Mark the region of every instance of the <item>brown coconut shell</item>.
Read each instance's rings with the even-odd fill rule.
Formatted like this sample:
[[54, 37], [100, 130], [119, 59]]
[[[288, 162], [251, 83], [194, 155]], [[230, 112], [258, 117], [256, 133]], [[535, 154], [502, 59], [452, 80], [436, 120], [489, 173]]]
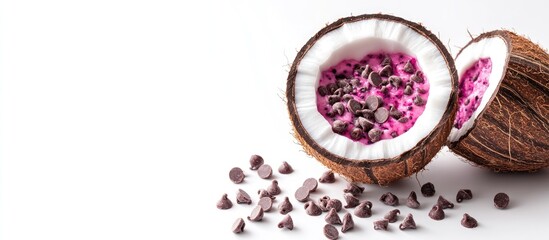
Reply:
[[471, 44], [486, 38], [499, 37], [506, 43], [508, 51], [504, 73], [501, 81], [485, 107], [479, 114], [470, 130], [457, 141], [448, 144], [449, 148], [454, 152], [477, 165], [497, 171], [534, 171], [549, 166], [549, 54], [543, 49], [528, 39], [509, 31], [498, 30], [482, 34], [471, 41], [458, 53], [457, 58], [462, 51]]
[[[353, 16], [340, 19], [326, 26], [313, 36], [301, 49], [294, 60], [288, 76], [286, 93], [288, 110], [294, 131], [294, 136], [301, 144], [305, 152], [315, 158], [329, 168], [345, 177], [350, 181], [386, 185], [394, 181], [411, 175], [421, 170], [437, 153], [445, 143], [452, 128], [453, 121], [457, 108], [457, 89], [458, 79], [453, 59], [447, 50], [437, 37], [421, 25], [398, 17], [381, 14], [366, 14], [368, 15]], [[416, 31], [434, 44], [443, 56], [450, 72], [453, 89], [446, 109], [440, 121], [425, 138], [419, 141], [415, 147], [393, 158], [377, 159], [348, 159], [334, 154], [320, 146], [312, 139], [307, 131], [303, 126], [296, 110], [295, 97], [295, 83], [298, 65], [316, 41], [326, 34], [340, 27], [346, 23], [361, 21], [370, 19], [379, 19], [401, 23]]]

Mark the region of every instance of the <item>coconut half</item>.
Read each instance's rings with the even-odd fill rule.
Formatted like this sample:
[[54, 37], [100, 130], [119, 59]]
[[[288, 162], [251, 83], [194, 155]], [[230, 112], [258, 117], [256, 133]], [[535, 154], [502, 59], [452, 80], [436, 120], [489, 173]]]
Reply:
[[445, 143], [452, 126], [457, 106], [457, 75], [452, 57], [436, 36], [419, 24], [394, 16], [378, 14], [342, 18], [320, 30], [299, 51], [290, 69], [286, 90], [287, 104], [296, 139], [300, 142], [306, 152], [331, 169], [352, 181], [384, 185], [419, 171], [426, 165]]
[[500, 30], [482, 34], [471, 41], [459, 52], [456, 58], [456, 66], [460, 80], [459, 109], [448, 141], [448, 145], [452, 151], [478, 165], [498, 171], [532, 171], [549, 166], [549, 56], [547, 52], [529, 40], [512, 32]]

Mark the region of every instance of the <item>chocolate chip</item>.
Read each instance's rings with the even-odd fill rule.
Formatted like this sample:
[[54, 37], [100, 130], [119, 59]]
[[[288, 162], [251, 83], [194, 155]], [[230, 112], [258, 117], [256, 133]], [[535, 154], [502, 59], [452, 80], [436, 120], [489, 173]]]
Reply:
[[382, 220], [374, 221], [373, 223], [375, 231], [376, 230], [387, 230], [389, 222], [388, 220], [384, 219]]
[[332, 124], [332, 131], [336, 133], [341, 134], [345, 133], [347, 129], [347, 125], [344, 121], [337, 119], [339, 120], [335, 120]]
[[360, 111], [361, 116], [367, 119], [372, 120], [374, 119], [374, 111], [373, 111], [369, 109], [364, 109]]
[[273, 201], [270, 197], [261, 197], [258, 203], [258, 207], [259, 205], [263, 210], [264, 212], [268, 212], [270, 211], [272, 207]]
[[229, 177], [231, 181], [237, 184], [242, 183], [245, 177], [245, 176], [241, 168], [237, 167], [235, 167], [231, 169], [229, 173]]
[[397, 120], [397, 121], [401, 123], [405, 123], [409, 121], [409, 118], [407, 117], [402, 117]]
[[429, 197], [434, 196], [435, 192], [435, 186], [430, 182], [426, 182], [428, 183], [423, 184], [421, 188], [421, 192], [424, 197]]
[[371, 142], [376, 142], [380, 140], [382, 133], [382, 131], [376, 128], [374, 128], [370, 130], [369, 129], [368, 136]]
[[386, 95], [388, 92], [388, 88], [386, 86], [382, 86], [379, 91], [383, 94]]
[[353, 87], [358, 87], [360, 84], [360, 80], [356, 78], [352, 78], [349, 82]]
[[378, 86], [380, 86], [382, 81], [380, 74], [374, 71], [370, 72], [372, 73], [369, 73], [368, 79], [371, 84], [377, 87]]
[[365, 202], [361, 202], [355, 209], [354, 212], [355, 216], [362, 218], [370, 217], [372, 215], [371, 206], [372, 208], [372, 203], [369, 201], [363, 201]]
[[308, 187], [303, 186], [299, 188], [298, 188], [295, 193], [295, 197], [298, 201], [302, 202], [306, 202], [308, 200], [310, 191]]
[[388, 213], [384, 215], [384, 218], [390, 222], [391, 223], [392, 223], [396, 222], [398, 217], [397, 215], [401, 213], [400, 212], [399, 209], [394, 209], [388, 212]]
[[380, 76], [387, 77], [391, 76], [393, 74], [393, 70], [391, 66], [387, 65], [388, 66], [383, 67], [379, 73]]
[[396, 206], [399, 204], [399, 200], [397, 196], [396, 196], [390, 192], [387, 192], [380, 197], [380, 201], [387, 205], [392, 206]]
[[457, 194], [456, 196], [456, 200], [459, 204], [460, 203], [464, 200], [468, 200], [472, 199], [473, 195], [472, 196], [472, 191], [469, 189], [460, 189]]
[[390, 57], [388, 56], [384, 56], [386, 57], [382, 60], [381, 65], [382, 66], [392, 65], [391, 64], [392, 62]]
[[470, 99], [466, 99], [466, 102], [465, 100], [464, 105], [469, 105], [470, 101]]
[[350, 112], [356, 115], [357, 113], [357, 111], [362, 110], [363, 107], [361, 103], [353, 99], [352, 99], [350, 100], [349, 100], [347, 105]]
[[405, 90], [402, 92], [406, 95], [410, 95], [414, 92], [413, 91], [410, 85], [406, 85]]
[[266, 164], [263, 165], [258, 168], [258, 173], [259, 177], [263, 179], [267, 179], [271, 177], [272, 175], [272, 169], [270, 165]]
[[358, 90], [361, 92], [366, 92], [367, 88], [363, 87]]
[[317, 180], [314, 178], [309, 178], [304, 181], [303, 186], [307, 188], [311, 192], [312, 192], [316, 191], [318, 184]]
[[335, 83], [331, 83], [327, 85], [327, 87], [329, 94], [334, 94], [334, 93], [338, 88], [337, 84]]
[[317, 204], [312, 201], [308, 201], [308, 202], [304, 204], [305, 209], [307, 214], [313, 216], [318, 216], [322, 214], [322, 211]]
[[383, 102], [381, 98], [377, 96], [373, 95], [371, 95], [367, 97], [365, 101], [365, 107], [366, 107], [371, 110], [374, 111], [380, 107], [382, 106]]
[[281, 165], [278, 169], [279, 173], [284, 174], [289, 174], [293, 172], [293, 168], [285, 161], [283, 161]]
[[402, 115], [402, 112], [401, 112], [396, 108], [394, 106], [390, 106], [389, 111], [389, 115], [395, 119], [399, 119]]
[[465, 213], [461, 221], [461, 225], [467, 228], [474, 228], [478, 226], [478, 224], [477, 220], [466, 213]]
[[273, 199], [277, 198], [275, 197], [268, 192], [267, 190], [263, 189], [259, 190], [258, 191], [259, 198], [266, 197], [268, 197], [272, 199]]
[[359, 141], [357, 140], [359, 140], [363, 138], [364, 134], [363, 135], [363, 130], [360, 128], [354, 128], [351, 132], [351, 139]]
[[251, 221], [261, 221], [263, 217], [264, 213], [263, 208], [260, 206], [256, 206], [252, 211], [252, 213], [246, 218]]
[[400, 77], [396, 76], [393, 75], [388, 78], [389, 83], [390, 83], [396, 88], [398, 88], [400, 85], [402, 81]]
[[333, 94], [334, 95], [338, 95], [336, 96], [342, 97], [344, 94], [344, 92], [342, 88], [338, 88]]
[[236, 200], [238, 204], [243, 204], [241, 203], [250, 204], [252, 203], [252, 201], [248, 193], [241, 189], [239, 189], [236, 196]]
[[337, 85], [339, 88], [343, 88], [350, 85], [349, 84], [346, 80], [345, 80], [339, 80], [337, 81]]
[[217, 202], [217, 208], [220, 209], [230, 209], [233, 205], [230, 199], [228, 199], [227, 194], [223, 194], [221, 199]]
[[408, 197], [407, 200], [406, 205], [411, 208], [416, 209], [420, 207], [420, 204], [417, 199], [417, 195], [416, 195], [415, 191], [412, 191]]
[[331, 106], [332, 105], [340, 101], [341, 99], [341, 97], [337, 95], [331, 95], [329, 96], [328, 97], [328, 102]]
[[326, 86], [319, 86], [317, 89], [319, 95], [323, 97], [324, 96], [328, 95], [329, 93], [329, 92]]
[[[337, 80], [345, 79], [347, 77], [343, 74], [339, 74], [335, 76]], [[347, 71], [344, 70], [343, 72], [345, 73]]]
[[391, 135], [391, 137], [396, 138], [398, 135], [398, 133], [396, 132], [392, 132]]
[[441, 206], [437, 204], [433, 206], [428, 215], [431, 218], [435, 220], [441, 220], [445, 218], [445, 214]]
[[329, 170], [325, 172], [324, 172], [320, 178], [319, 177], [319, 182], [324, 183], [334, 183], [335, 181], [335, 176], [333, 171]]
[[353, 97], [351, 94], [345, 94], [344, 96], [343, 94], [342, 100], [344, 101], [348, 101], [354, 98]]
[[290, 215], [286, 215], [278, 224], [278, 228], [285, 228], [291, 230], [293, 230], [294, 226], [293, 221]]
[[503, 209], [507, 208], [508, 205], [510, 200], [508, 195], [505, 193], [499, 193], [495, 195], [494, 200], [494, 206], [499, 209]]
[[328, 211], [327, 206], [328, 202], [330, 199], [330, 197], [328, 196], [324, 196], [319, 199], [319, 204], [318, 204], [321, 209], [323, 212], [327, 212]]
[[347, 204], [343, 207], [346, 208], [353, 208], [359, 205], [360, 202], [359, 199], [354, 196], [350, 193], [345, 193], [344, 195], [344, 199], [346, 203]]
[[292, 211], [293, 210], [293, 206], [289, 200], [288, 196], [287, 198], [286, 196], [284, 199], [278, 206], [279, 213], [283, 214], [284, 215]]
[[327, 203], [326, 208], [328, 210], [332, 209], [332, 208], [336, 210], [336, 212], [339, 212], [342, 208], [342, 204], [340, 200], [336, 199], [329, 199]]
[[337, 229], [332, 225], [328, 224], [326, 224], [323, 229], [323, 234], [324, 232], [325, 237], [331, 240], [337, 239], [339, 237], [339, 233]]
[[345, 112], [345, 108], [344, 104], [340, 102], [337, 102], [333, 104], [332, 109], [332, 110], [340, 116], [342, 116]]
[[340, 218], [339, 217], [339, 216], [335, 210], [336, 209], [332, 209], [331, 208], [325, 217], [325, 221], [330, 224], [341, 225], [342, 223]]
[[365, 66], [361, 73], [361, 77], [366, 78], [368, 78], [371, 71], [372, 70], [369, 65], [365, 65]]
[[412, 75], [410, 79], [415, 82], [419, 83], [423, 83], [424, 82], [423, 75], [421, 71], [418, 71]]
[[437, 205], [441, 205], [439, 206], [443, 209], [452, 208], [454, 207], [454, 204], [447, 200], [443, 197], [440, 195], [437, 201]]
[[418, 95], [416, 95], [413, 100], [413, 103], [417, 106], [421, 106], [425, 105], [425, 101]]
[[419, 87], [418, 86], [417, 91], [418, 93], [423, 94], [427, 92], [428, 91], [423, 88]]
[[342, 224], [341, 232], [342, 231], [344, 233], [354, 228], [354, 221], [350, 213], [345, 213], [343, 217]]
[[277, 195], [281, 193], [281, 190], [279, 186], [278, 185], [278, 181], [276, 180], [272, 180], [271, 184], [267, 189], [268, 192], [272, 195]]
[[415, 68], [414, 67], [410, 61], [408, 61], [405, 65], [403, 69], [405, 72], [411, 74], [415, 72]]
[[389, 111], [384, 107], [380, 107], [375, 111], [374, 115], [376, 122], [381, 124], [382, 123], [386, 122], [389, 116]]
[[244, 231], [245, 223], [243, 219], [242, 218], [238, 218], [233, 224], [232, 229], [233, 233], [242, 233]]
[[365, 131], [367, 131], [371, 129], [374, 125], [374, 123], [372, 121], [368, 120], [367, 119], [362, 117], [358, 117], [356, 121], [355, 125], [359, 127]]
[[403, 230], [410, 229], [416, 229], [416, 224], [413, 218], [413, 216], [412, 214], [408, 214], [401, 224], [399, 225], [399, 229]]
[[250, 158], [249, 162], [250, 164], [250, 169], [253, 170], [257, 170], [260, 166], [264, 164], [264, 160], [261, 156], [257, 155], [252, 155]]
[[349, 193], [353, 195], [354, 196], [358, 196], [362, 194], [364, 192], [365, 188], [358, 185], [354, 183], [347, 183], [347, 185], [345, 189], [342, 191], [345, 193]]

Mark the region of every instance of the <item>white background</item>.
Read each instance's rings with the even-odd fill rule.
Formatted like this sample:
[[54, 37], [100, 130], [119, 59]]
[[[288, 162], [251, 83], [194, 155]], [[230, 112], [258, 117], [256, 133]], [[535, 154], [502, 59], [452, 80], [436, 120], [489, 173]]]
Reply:
[[[283, 99], [287, 71], [298, 49], [325, 24], [349, 15], [384, 12], [422, 23], [439, 36], [450, 48], [453, 55], [470, 39], [467, 30], [476, 35], [489, 30], [507, 28], [528, 36], [545, 47], [549, 46], [547, 1], [291, 1], [143, 1], [139, 0], [49, 1], [18, 0], [1, 2], [0, 68], [1, 92], [1, 209], [0, 239], [189, 239], [191, 235], [198, 239], [322, 239], [323, 218], [306, 216], [302, 207], [291, 197], [295, 210], [291, 213], [297, 228], [292, 232], [279, 230], [276, 225], [283, 215], [269, 212], [262, 223], [246, 223], [246, 234], [231, 234], [230, 227], [237, 217], [245, 217], [251, 212], [252, 206], [235, 205], [231, 210], [217, 210], [214, 203], [226, 192], [233, 201], [237, 188], [243, 188], [255, 197], [255, 191], [269, 184], [247, 169], [249, 155], [259, 153], [275, 168], [283, 161], [288, 161], [297, 170], [289, 176], [275, 175], [284, 191], [282, 196], [291, 195], [306, 177], [319, 177], [325, 168], [305, 155], [290, 134], [290, 124]], [[433, 181], [439, 193], [454, 201], [458, 188], [471, 188], [475, 198], [447, 211], [447, 218], [439, 222], [429, 219], [426, 214], [436, 199], [419, 197], [423, 209], [412, 210], [400, 205], [402, 213], [413, 213], [419, 228], [415, 231], [399, 231], [397, 223], [391, 224], [389, 232], [373, 231], [372, 223], [390, 209], [376, 200], [383, 192], [392, 191], [404, 201], [410, 190], [420, 191], [415, 177], [402, 180], [387, 188], [368, 186], [362, 198], [374, 202], [374, 216], [362, 220], [355, 217], [356, 229], [341, 235], [341, 239], [491, 239], [542, 238], [538, 232], [547, 231], [549, 170], [531, 174], [496, 174], [468, 165], [444, 149], [416, 178], [422, 183]], [[493, 208], [492, 198], [499, 190], [509, 193], [512, 202], [509, 209], [503, 211]], [[327, 194], [341, 199], [344, 182], [339, 178], [337, 184], [320, 186], [315, 198]], [[246, 169], [246, 182], [240, 185], [231, 184], [227, 173], [233, 165]], [[476, 217], [481, 225], [475, 229], [464, 229], [458, 222], [465, 211]]]

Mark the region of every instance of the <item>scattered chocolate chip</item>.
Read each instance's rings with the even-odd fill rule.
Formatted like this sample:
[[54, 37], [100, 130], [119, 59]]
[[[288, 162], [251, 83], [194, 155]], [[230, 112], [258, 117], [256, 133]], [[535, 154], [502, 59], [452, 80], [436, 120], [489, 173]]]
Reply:
[[377, 123], [382, 123], [386, 122], [389, 116], [389, 111], [384, 107], [380, 107], [375, 111], [374, 116]]
[[415, 69], [410, 61], [408, 61], [405, 65], [403, 69], [405, 72], [411, 74], [415, 72]]
[[425, 88], [418, 87], [417, 90], [418, 93], [423, 94], [427, 93], [427, 90], [423, 89]]
[[425, 100], [424, 100], [418, 95], [416, 95], [413, 100], [413, 103], [417, 106], [421, 106], [425, 105]]
[[390, 57], [388, 56], [384, 56], [386, 57], [382, 60], [381, 65], [382, 66], [392, 65], [391, 64], [392, 62]]
[[494, 200], [494, 206], [499, 209], [503, 209], [507, 208], [508, 205], [510, 200], [508, 195], [505, 193], [499, 193], [495, 195]]
[[284, 215], [292, 211], [293, 210], [293, 206], [289, 200], [288, 196], [287, 198], [286, 196], [284, 199], [278, 206], [279, 213], [283, 214]]
[[363, 117], [358, 117], [356, 121], [355, 126], [357, 126], [366, 131], [370, 130], [374, 125], [375, 124], [371, 121]]
[[271, 177], [272, 173], [272, 169], [270, 165], [266, 164], [262, 164], [258, 169], [258, 173], [259, 177], [263, 179], [267, 179]]
[[354, 98], [353, 97], [351, 94], [344, 94], [342, 98], [343, 101], [348, 101]]
[[367, 88], [363, 87], [362, 87], [358, 90], [361, 92], [366, 92]]
[[246, 218], [251, 221], [261, 221], [263, 217], [264, 213], [263, 208], [260, 206], [256, 206], [252, 211], [252, 213]]
[[428, 215], [431, 218], [435, 220], [441, 220], [445, 218], [445, 214], [441, 206], [437, 204], [433, 206]]
[[396, 76], [393, 75], [388, 78], [389, 83], [390, 83], [396, 88], [398, 88], [400, 85], [402, 81], [400, 77]]
[[376, 128], [374, 128], [370, 130], [369, 129], [368, 136], [371, 142], [376, 142], [380, 140], [382, 133], [382, 131]]
[[273, 201], [274, 200], [269, 197], [261, 197], [258, 203], [258, 207], [259, 205], [263, 210], [265, 212], [269, 212], [271, 210], [273, 202]]
[[332, 105], [340, 101], [341, 99], [341, 97], [337, 95], [329, 95], [328, 98], [328, 102], [331, 106]]
[[331, 209], [326, 215], [325, 217], [325, 221], [330, 224], [340, 225], [342, 224], [341, 220], [338, 215], [336, 210], [335, 209]]
[[339, 88], [343, 88], [350, 85], [349, 84], [346, 80], [345, 80], [339, 80], [337, 81], [337, 85]]
[[384, 94], [387, 94], [389, 89], [385, 86], [382, 86], [379, 91]]
[[373, 111], [369, 109], [364, 109], [360, 111], [360, 112], [364, 118], [371, 120], [375, 119], [374, 118], [374, 111]]
[[238, 184], [244, 181], [245, 176], [241, 168], [237, 167], [235, 167], [231, 169], [229, 173], [229, 177], [231, 181], [237, 184]]
[[308, 200], [310, 191], [308, 187], [303, 186], [299, 188], [298, 188], [295, 193], [295, 197], [298, 201], [302, 202], [306, 202]]
[[217, 208], [220, 209], [230, 209], [233, 205], [231, 200], [229, 198], [228, 200], [227, 194], [223, 194], [221, 199], [217, 202]]
[[382, 220], [378, 220], [373, 222], [374, 228], [376, 230], [387, 230], [389, 222], [388, 220], [384, 219]]
[[402, 117], [402, 112], [401, 112], [396, 108], [394, 106], [390, 106], [389, 111], [389, 115], [395, 119], [400, 119], [398, 118]]
[[415, 82], [419, 83], [423, 83], [424, 82], [423, 75], [421, 71], [418, 71], [412, 75], [410, 79]]
[[465, 213], [461, 221], [461, 225], [467, 228], [474, 228], [478, 226], [478, 224], [477, 220], [466, 213]]
[[459, 204], [460, 203], [464, 200], [468, 200], [472, 199], [473, 195], [472, 196], [472, 191], [469, 189], [460, 189], [457, 194], [456, 196], [456, 200]]
[[313, 216], [318, 216], [322, 214], [322, 211], [318, 205], [312, 201], [308, 201], [308, 202], [304, 204], [305, 209], [307, 214]]
[[387, 77], [391, 76], [393, 74], [393, 70], [391, 66], [390, 65], [386, 65], [388, 66], [383, 67], [379, 73], [380, 76]]
[[435, 186], [430, 182], [426, 182], [428, 183], [423, 184], [421, 188], [421, 192], [424, 197], [429, 197], [434, 196], [435, 192]]
[[396, 196], [390, 192], [387, 192], [380, 197], [380, 201], [387, 205], [392, 206], [396, 206], [399, 204], [399, 200], [397, 196]]
[[329, 92], [326, 86], [319, 86], [317, 89], [319, 95], [321, 96], [325, 96], [329, 94]]
[[369, 74], [368, 78], [369, 82], [376, 87], [381, 85], [382, 80], [380, 74], [374, 71], [373, 71]]
[[410, 95], [414, 92], [413, 91], [410, 85], [406, 85], [405, 90], [402, 92], [406, 95]]
[[413, 218], [413, 216], [412, 214], [408, 214], [401, 224], [399, 225], [399, 229], [403, 230], [410, 229], [416, 229], [416, 224]]
[[355, 216], [362, 218], [370, 217], [372, 214], [371, 207], [372, 209], [372, 203], [369, 201], [363, 201], [365, 202], [361, 202], [355, 209], [354, 212]]
[[371, 110], [374, 111], [380, 107], [383, 103], [382, 99], [379, 97], [375, 95], [371, 95], [366, 98], [365, 103], [366, 107]]
[[343, 207], [346, 208], [353, 208], [359, 205], [360, 202], [359, 199], [354, 196], [350, 193], [345, 193], [344, 195], [344, 199], [346, 203], [347, 204]]
[[334, 94], [334, 93], [338, 88], [336, 83], [331, 83], [327, 85], [327, 88], [330, 94]]
[[342, 97], [344, 94], [344, 92], [342, 88], [338, 88], [334, 93], [333, 95], [336, 96], [336, 95], [340, 97]]
[[409, 118], [407, 117], [402, 117], [397, 120], [397, 121], [401, 123], [405, 123], [409, 121]]
[[284, 174], [289, 174], [293, 172], [293, 168], [285, 161], [283, 161], [281, 165], [278, 169], [279, 173]]
[[340, 200], [336, 199], [329, 199], [326, 205], [326, 209], [329, 210], [333, 208], [334, 209], [338, 212], [342, 209], [342, 204]]
[[349, 83], [354, 87], [358, 87], [360, 84], [360, 80], [356, 78], [352, 78], [354, 79], [351, 79]]
[[455, 205], [440, 195], [437, 201], [437, 205], [441, 205], [440, 206], [442, 209], [453, 208], [454, 206]]
[[325, 237], [331, 240], [337, 239], [339, 237], [339, 233], [337, 229], [332, 225], [328, 224], [326, 224], [323, 229], [323, 234], [324, 232]]
[[371, 69], [369, 65], [365, 65], [365, 66], [361, 73], [361, 77], [366, 78], [368, 78], [371, 71]]
[[334, 183], [336, 179], [335, 178], [334, 172], [330, 170], [329, 170], [325, 172], [324, 172], [320, 178], [319, 177], [319, 182], [324, 183]]
[[391, 223], [392, 223], [396, 222], [398, 217], [397, 215], [401, 214], [400, 213], [399, 209], [394, 209], [388, 212], [388, 213], [384, 215], [384, 218], [390, 222]]
[[340, 116], [342, 116], [345, 112], [345, 108], [344, 104], [340, 102], [337, 102], [333, 104], [332, 109], [332, 110]]
[[232, 229], [233, 233], [240, 233], [244, 231], [245, 223], [243, 219], [242, 218], [238, 218], [233, 224]]
[[350, 100], [349, 100], [347, 105], [348, 107], [349, 112], [350, 112], [356, 115], [357, 113], [357, 111], [362, 110], [363, 107], [361, 103], [353, 99], [352, 99]]
[[332, 131], [339, 134], [343, 134], [347, 130], [347, 126], [346, 122], [343, 121], [338, 119], [339, 120], [335, 120], [332, 124]]
[[345, 193], [350, 193], [354, 196], [358, 196], [362, 194], [364, 192], [365, 188], [358, 185], [354, 183], [347, 183], [347, 185], [345, 189], [342, 191]]
[[285, 228], [291, 230], [293, 230], [294, 224], [293, 226], [293, 221], [290, 215], [286, 215], [278, 224], [278, 228]]
[[348, 85], [343, 88], [343, 92], [346, 94], [351, 93], [353, 91], [353, 87], [350, 85]]
[[342, 231], [344, 233], [354, 228], [354, 221], [350, 213], [345, 213], [343, 217], [342, 224], [341, 232]]
[[238, 204], [243, 204], [241, 203], [250, 204], [252, 203], [252, 201], [248, 193], [241, 189], [239, 189], [236, 196], [236, 200]]
[[306, 187], [311, 192], [312, 192], [316, 191], [318, 184], [317, 180], [314, 178], [308, 178], [304, 181], [303, 186]]
[[328, 211], [327, 206], [327, 204], [330, 199], [330, 197], [328, 196], [324, 196], [319, 199], [319, 204], [318, 204], [321, 209], [325, 212]]
[[355, 140], [359, 140], [363, 138], [364, 134], [363, 135], [363, 130], [360, 128], [354, 128], [351, 132], [351, 139]]
[[277, 195], [281, 193], [281, 190], [279, 186], [278, 185], [278, 181], [276, 180], [272, 180], [271, 184], [267, 189], [267, 190], [272, 196]]
[[408, 196], [406, 205], [411, 208], [416, 209], [420, 207], [420, 204], [417, 199], [417, 195], [416, 195], [415, 191], [412, 191], [409, 196]]
[[274, 199], [277, 197], [272, 196], [267, 190], [263, 189], [259, 190], [258, 191], [259, 198], [266, 197], [268, 197], [272, 199]]
[[263, 166], [264, 160], [261, 156], [257, 155], [252, 155], [250, 158], [249, 162], [250, 164], [250, 169], [253, 170], [257, 170], [262, 164]]
[[394, 139], [395, 138], [398, 136], [398, 133], [396, 132], [392, 132], [391, 135]]

